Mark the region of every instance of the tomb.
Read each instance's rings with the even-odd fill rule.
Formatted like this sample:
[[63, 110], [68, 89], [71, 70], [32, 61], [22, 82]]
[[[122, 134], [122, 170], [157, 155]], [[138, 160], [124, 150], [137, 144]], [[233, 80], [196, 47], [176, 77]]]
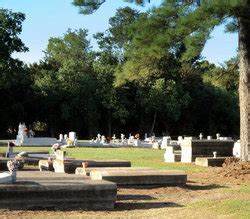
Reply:
[[182, 185], [186, 183], [187, 181], [187, 176], [183, 171], [169, 170], [137, 170], [133, 171], [129, 170], [118, 171], [110, 170], [100, 170], [96, 171], [91, 171], [90, 174], [91, 179], [96, 180], [105, 180], [113, 182], [117, 184], [118, 185]]
[[45, 146], [54, 144], [57, 142], [56, 138], [42, 137], [34, 137], [31, 135], [29, 136], [28, 134], [28, 130], [25, 124], [24, 123], [22, 124], [20, 123], [18, 127], [18, 134], [16, 137], [16, 139], [15, 144], [19, 146]]
[[201, 140], [189, 138], [185, 137], [181, 142], [181, 162], [184, 162], [189, 163], [195, 161], [196, 156], [197, 157], [211, 157], [213, 156], [213, 152], [217, 152], [217, 156], [221, 157], [232, 156], [233, 151], [234, 141], [232, 140], [216, 140], [218, 139], [207, 140], [203, 139]]
[[20, 210], [55, 209], [66, 210], [76, 209], [97, 210], [113, 209], [117, 195], [117, 187], [115, 183], [104, 181], [103, 180], [99, 181], [91, 180], [88, 176], [70, 175], [61, 173], [59, 174], [50, 172], [28, 171], [23, 171], [21, 172], [17, 172], [17, 183], [13, 185], [5, 184], [0, 185], [0, 195], [1, 193], [0, 206], [1, 209]]

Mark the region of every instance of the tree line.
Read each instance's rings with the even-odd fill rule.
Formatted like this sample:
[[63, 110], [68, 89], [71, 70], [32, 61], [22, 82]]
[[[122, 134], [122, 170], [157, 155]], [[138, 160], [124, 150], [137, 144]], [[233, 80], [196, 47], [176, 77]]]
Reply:
[[[239, 112], [238, 89], [239, 73], [237, 56], [219, 66], [210, 63], [200, 56], [204, 44], [202, 43], [207, 38], [205, 25], [196, 35], [194, 40], [189, 40], [181, 37], [184, 30], [178, 27], [179, 17], [192, 12], [189, 6], [177, 6], [173, 4], [164, 4], [143, 14], [129, 7], [118, 9], [116, 13], [109, 21], [109, 28], [104, 32], [95, 34], [94, 37], [100, 47], [94, 51], [88, 39], [88, 31], [84, 29], [74, 30], [69, 29], [63, 36], [49, 39], [44, 58], [38, 63], [27, 65], [17, 59], [12, 58], [13, 52], [24, 52], [28, 50], [18, 36], [22, 30], [22, 23], [25, 18], [24, 14], [0, 9], [0, 96], [1, 100], [0, 111], [0, 136], [5, 138], [15, 136], [19, 122], [24, 122], [32, 127], [37, 135], [48, 135], [53, 136], [70, 131], [76, 131], [79, 138], [92, 138], [98, 133], [110, 136], [114, 134], [145, 133], [160, 135], [197, 135], [202, 132], [206, 135], [214, 135], [219, 132], [223, 135], [238, 137], [239, 133]], [[187, 43], [194, 44], [193, 50], [187, 49]]]

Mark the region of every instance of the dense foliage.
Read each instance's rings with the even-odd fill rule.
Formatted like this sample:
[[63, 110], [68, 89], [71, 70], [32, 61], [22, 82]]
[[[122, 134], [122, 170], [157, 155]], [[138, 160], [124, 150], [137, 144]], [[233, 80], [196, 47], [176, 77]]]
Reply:
[[[0, 23], [0, 45], [8, 45], [6, 49], [0, 50], [1, 59], [0, 64], [0, 96], [2, 104], [0, 106], [1, 136], [7, 137], [13, 137], [18, 123], [22, 121], [34, 128], [37, 135], [46, 133], [54, 136], [74, 130], [81, 138], [94, 137], [98, 133], [108, 135], [124, 133], [149, 133], [159, 135], [168, 134], [172, 136], [183, 135], [197, 135], [201, 132], [205, 134], [214, 135], [218, 132], [224, 135], [232, 135], [236, 137], [239, 133], [238, 78], [238, 59], [233, 59], [220, 66], [216, 66], [201, 59], [200, 54], [204, 44], [196, 44], [193, 50], [187, 50], [186, 44], [188, 39], [180, 37], [188, 29], [178, 29], [179, 16], [190, 13], [190, 7], [170, 5], [164, 5], [147, 13], [141, 13], [128, 7], [119, 9], [114, 17], [110, 18], [110, 28], [103, 33], [98, 33], [94, 36], [98, 43], [99, 51], [93, 51], [87, 38], [88, 30], [68, 30], [62, 37], [50, 38], [45, 53], [44, 59], [27, 67], [18, 60], [11, 58], [12, 53], [27, 50], [17, 36], [21, 31], [21, 23], [25, 17], [21, 14], [16, 14], [5, 10], [1, 10]], [[199, 27], [196, 37], [197, 41], [204, 42], [207, 37], [207, 28], [203, 29]], [[205, 25], [215, 25], [216, 19]]]

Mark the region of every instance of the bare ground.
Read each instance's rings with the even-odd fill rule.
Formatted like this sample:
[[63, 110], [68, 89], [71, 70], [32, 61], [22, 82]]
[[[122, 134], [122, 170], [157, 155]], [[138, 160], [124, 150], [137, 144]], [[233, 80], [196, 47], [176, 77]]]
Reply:
[[245, 163], [229, 161], [221, 168], [207, 168], [203, 173], [194, 173], [188, 175], [188, 182], [185, 186], [177, 187], [155, 187], [149, 186], [145, 187], [139, 186], [131, 188], [127, 187], [119, 188], [117, 200], [114, 210], [108, 211], [84, 211], [82, 210], [76, 211], [18, 211], [0, 210], [0, 218], [250, 218], [250, 162]]

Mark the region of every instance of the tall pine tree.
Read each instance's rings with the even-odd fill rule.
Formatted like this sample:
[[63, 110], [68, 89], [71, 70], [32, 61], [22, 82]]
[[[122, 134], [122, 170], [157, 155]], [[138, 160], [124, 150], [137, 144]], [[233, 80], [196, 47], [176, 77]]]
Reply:
[[[232, 30], [237, 30], [239, 33], [239, 57], [240, 61], [239, 63], [240, 73], [239, 86], [240, 108], [240, 128], [241, 150], [241, 160], [250, 160], [250, 115], [250, 92], [250, 12], [250, 0], [172, 0], [166, 0], [165, 3], [180, 5], [185, 4], [190, 7], [191, 12], [186, 17], [184, 14], [180, 21], [179, 26], [182, 31], [181, 34], [186, 34], [186, 45], [188, 49], [184, 58], [189, 58], [196, 55], [202, 49], [196, 49], [204, 46], [206, 39], [207, 41], [210, 32], [215, 26], [225, 21], [228, 21], [230, 17], [233, 21], [228, 25], [228, 29]], [[86, 14], [91, 13], [98, 9], [106, 0], [74, 0], [73, 4], [80, 7], [80, 12]], [[137, 4], [143, 4], [151, 1], [135, 0], [130, 0], [127, 2], [133, 2]], [[203, 26], [205, 22], [206, 26]]]

